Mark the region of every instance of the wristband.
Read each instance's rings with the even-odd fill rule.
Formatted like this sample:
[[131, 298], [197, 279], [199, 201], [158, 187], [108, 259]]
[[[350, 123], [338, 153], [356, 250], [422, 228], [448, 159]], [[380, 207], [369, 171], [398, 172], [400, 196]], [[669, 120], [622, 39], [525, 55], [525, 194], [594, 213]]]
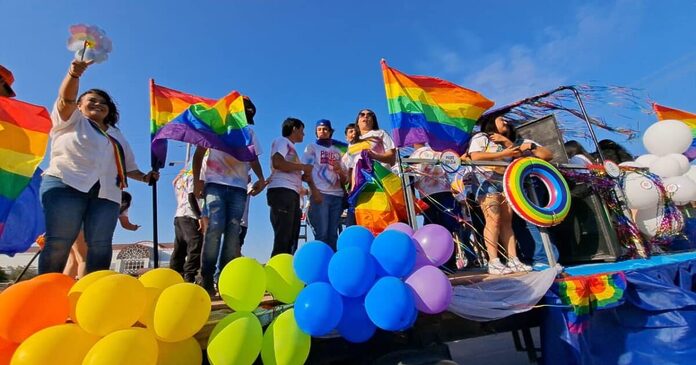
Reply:
[[79, 79], [81, 77], [77, 75], [70, 71], [68, 73], [71, 78]]

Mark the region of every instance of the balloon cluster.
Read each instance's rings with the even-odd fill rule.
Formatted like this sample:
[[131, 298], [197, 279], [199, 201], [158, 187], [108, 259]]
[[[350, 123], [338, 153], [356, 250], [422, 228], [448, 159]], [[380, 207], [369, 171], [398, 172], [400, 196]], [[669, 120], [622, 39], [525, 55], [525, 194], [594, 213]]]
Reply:
[[100, 63], [106, 60], [112, 49], [112, 43], [103, 30], [96, 26], [83, 24], [71, 25], [69, 29], [70, 36], [67, 42], [68, 50], [75, 52], [75, 59], [80, 60], [92, 60], [96, 63]]
[[264, 333], [258, 317], [252, 313], [263, 299], [265, 291], [269, 292], [279, 301], [285, 303], [293, 303], [304, 286], [295, 274], [292, 266], [293, 258], [290, 254], [281, 254], [271, 258], [264, 267], [253, 258], [241, 257], [234, 259], [223, 268], [218, 284], [220, 294], [225, 303], [235, 311], [218, 322], [209, 336], [207, 350], [208, 358], [212, 365], [235, 364], [254, 364], [260, 353], [264, 364], [304, 364], [309, 354], [311, 338], [299, 329], [294, 318], [294, 310], [290, 309], [279, 315], [268, 327]]
[[293, 265], [298, 277], [308, 285], [299, 294], [295, 302], [294, 315], [300, 329], [310, 336], [323, 336], [335, 329], [348, 341], [358, 343], [368, 341], [378, 328], [390, 331], [406, 330], [414, 324], [419, 311], [432, 314], [446, 310], [451, 300], [452, 288], [447, 276], [436, 267], [446, 263], [453, 253], [454, 245], [450, 232], [440, 225], [426, 225], [415, 232], [405, 223], [394, 223], [376, 237], [363, 226], [352, 226], [343, 231], [338, 239], [336, 252], [323, 242], [313, 241], [302, 246], [295, 255]]
[[[203, 361], [199, 344], [193, 337], [208, 320], [211, 302], [205, 290], [194, 284], [185, 283], [179, 274], [169, 269], [154, 269], [138, 279], [110, 271], [93, 272], [76, 282], [67, 276], [60, 274], [45, 274], [10, 287], [0, 294], [0, 364], [23, 365], [27, 364], [86, 365], [124, 365], [129, 364], [158, 365], [194, 364]], [[66, 323], [69, 317], [72, 323]]]

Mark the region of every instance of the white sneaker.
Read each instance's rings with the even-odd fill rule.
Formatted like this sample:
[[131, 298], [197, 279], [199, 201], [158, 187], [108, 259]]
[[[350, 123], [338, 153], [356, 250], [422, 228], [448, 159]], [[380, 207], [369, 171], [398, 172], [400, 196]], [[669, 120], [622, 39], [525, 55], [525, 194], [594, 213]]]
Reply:
[[534, 269], [531, 266], [523, 263], [517, 258], [519, 257], [510, 257], [507, 263], [507, 267], [514, 272], [530, 272]]
[[513, 272], [510, 268], [505, 265], [501, 263], [500, 259], [496, 258], [497, 259], [491, 260], [488, 263], [488, 273], [494, 275], [503, 275], [508, 274]]

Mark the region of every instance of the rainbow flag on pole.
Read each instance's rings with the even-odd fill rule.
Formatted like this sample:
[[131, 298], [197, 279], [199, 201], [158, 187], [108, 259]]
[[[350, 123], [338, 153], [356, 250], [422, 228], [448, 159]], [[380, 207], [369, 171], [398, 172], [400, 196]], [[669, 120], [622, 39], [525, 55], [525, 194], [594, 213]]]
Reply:
[[401, 147], [419, 143], [428, 143], [435, 151], [453, 150], [460, 154], [465, 152], [474, 126], [477, 120], [485, 111], [495, 104], [479, 93], [438, 78], [423, 76], [411, 76], [389, 67], [383, 59], [381, 62], [389, 113], [392, 121], [392, 135], [397, 146]]
[[252, 142], [250, 131], [247, 122], [242, 95], [235, 91], [218, 100], [214, 100], [191, 95], [156, 85], [151, 79], [150, 89], [151, 95], [151, 134], [152, 142], [151, 146], [153, 167], [163, 167], [166, 159], [167, 147], [166, 139], [176, 140], [226, 152], [241, 161], [252, 161], [257, 158]]
[[683, 154], [691, 160], [696, 159], [696, 114], [691, 113], [684, 111], [663, 106], [653, 102], [653, 108], [658, 118], [658, 121], [667, 120], [677, 120], [681, 121], [691, 128], [692, 135], [693, 139], [690, 148]]

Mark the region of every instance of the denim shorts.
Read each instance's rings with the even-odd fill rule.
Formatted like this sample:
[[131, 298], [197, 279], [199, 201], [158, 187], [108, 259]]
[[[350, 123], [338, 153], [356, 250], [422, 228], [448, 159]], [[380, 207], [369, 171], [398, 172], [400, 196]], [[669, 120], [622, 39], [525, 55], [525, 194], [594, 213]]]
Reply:
[[503, 175], [493, 173], [487, 176], [483, 174], [477, 173], [475, 178], [479, 181], [475, 193], [475, 198], [477, 201], [487, 195], [492, 194], [500, 193], [501, 195], [504, 191], [503, 184]]

